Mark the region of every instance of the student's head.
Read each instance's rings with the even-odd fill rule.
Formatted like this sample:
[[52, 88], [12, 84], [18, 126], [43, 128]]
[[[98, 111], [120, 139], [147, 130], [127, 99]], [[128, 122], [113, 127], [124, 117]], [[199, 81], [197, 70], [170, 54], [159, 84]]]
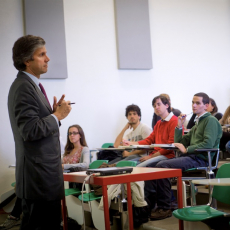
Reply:
[[171, 106], [169, 100], [164, 96], [160, 95], [156, 97], [155, 97], [152, 102], [152, 107], [153, 105], [154, 111], [155, 113], [162, 118], [164, 118], [168, 115], [167, 114], [171, 112]]
[[215, 113], [218, 112], [218, 108], [214, 100], [215, 99], [209, 98], [210, 100], [209, 101], [209, 105], [207, 109], [207, 112], [211, 112], [209, 113], [213, 114]]
[[167, 98], [171, 106], [171, 100], [169, 95], [164, 93], [163, 93], [159, 95], [162, 96], [163, 96]]
[[209, 96], [207, 94], [200, 92], [202, 93], [199, 93], [195, 94], [192, 101], [192, 105], [193, 113], [197, 114], [199, 116], [203, 114], [205, 112], [206, 112], [209, 105]]
[[141, 119], [141, 112], [140, 108], [136, 105], [133, 104], [128, 106], [127, 105], [125, 115], [128, 120], [130, 124], [134, 124], [138, 123]]
[[43, 38], [31, 35], [27, 35], [20, 38], [15, 42], [12, 50], [13, 52], [13, 60], [15, 68], [20, 71], [26, 71], [30, 73], [39, 78], [41, 74], [46, 73], [48, 68], [48, 61], [50, 60], [46, 54], [47, 52], [45, 46], [45, 42]]
[[221, 125], [230, 124], [229, 120], [230, 114], [230, 106], [228, 106], [221, 120], [220, 121]]
[[67, 143], [65, 147], [65, 154], [69, 154], [70, 153], [73, 148], [74, 150], [74, 144], [77, 144], [75, 143], [80, 142], [80, 145], [84, 147], [87, 146], [83, 129], [78, 125], [73, 125], [69, 127], [67, 133]]

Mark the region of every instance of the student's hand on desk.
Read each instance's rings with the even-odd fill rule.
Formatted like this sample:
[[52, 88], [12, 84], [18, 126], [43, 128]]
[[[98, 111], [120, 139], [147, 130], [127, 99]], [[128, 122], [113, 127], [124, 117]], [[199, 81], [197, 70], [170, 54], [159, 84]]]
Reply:
[[183, 153], [187, 153], [187, 149], [185, 148], [183, 144], [177, 143], [173, 143], [175, 146], [176, 147]]
[[153, 158], [149, 155], [147, 156], [145, 156], [139, 159], [140, 162], [143, 162], [147, 160]]
[[123, 139], [122, 142], [123, 146], [129, 146], [131, 142]]
[[123, 139], [122, 141], [123, 145], [124, 146], [137, 145], [138, 145], [138, 142], [134, 142], [128, 141]]

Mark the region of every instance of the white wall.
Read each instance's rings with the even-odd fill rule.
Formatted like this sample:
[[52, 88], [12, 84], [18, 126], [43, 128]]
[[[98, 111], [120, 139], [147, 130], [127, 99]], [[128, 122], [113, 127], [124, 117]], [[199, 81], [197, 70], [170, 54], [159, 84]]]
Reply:
[[[66, 99], [76, 102], [69, 116], [63, 121], [60, 129], [62, 138], [66, 140], [66, 132], [69, 125], [77, 123], [83, 127], [90, 148], [100, 147], [105, 142], [113, 142], [119, 132], [126, 122], [125, 115], [125, 107], [132, 103], [139, 105], [142, 111], [142, 121], [150, 126], [153, 112], [151, 104], [153, 97], [161, 93], [168, 93], [171, 97], [173, 106], [187, 113], [191, 112], [191, 101], [194, 94], [201, 91], [205, 92], [211, 97], [215, 99], [221, 112], [230, 104], [230, 70], [229, 66], [230, 60], [230, 4], [228, 0], [149, 0], [149, 6], [152, 44], [153, 70], [117, 70], [117, 62], [114, 11], [114, 5], [113, 0], [64, 0], [64, 6], [66, 37], [68, 72], [68, 80], [51, 80], [45, 79], [41, 80], [51, 101], [54, 95], [60, 97], [62, 93], [66, 93]], [[14, 163], [14, 145], [9, 122], [6, 103], [8, 90], [16, 74], [11, 59], [11, 48], [17, 37], [23, 35], [21, 8], [21, 0], [0, 0], [0, 26], [1, 38], [0, 48], [1, 52], [0, 56], [2, 73], [0, 97], [1, 115], [0, 154], [1, 158], [0, 167], [0, 194], [10, 188], [10, 182], [14, 180], [12, 169], [7, 169], [8, 165]], [[51, 61], [56, 57], [50, 57]]]
[[15, 78], [17, 71], [13, 66], [12, 57], [12, 47], [14, 43], [18, 37], [23, 36], [23, 26], [22, 5], [20, 0], [11, 0], [7, 1], [3, 0], [0, 0], [0, 60], [1, 66], [0, 89], [0, 106], [1, 110], [0, 115], [0, 131], [1, 129], [0, 136], [0, 195], [10, 189], [10, 184], [15, 181], [14, 173], [14, 169], [9, 169], [8, 166], [15, 163], [14, 143], [11, 129], [8, 116], [7, 101], [8, 94], [9, 88]]

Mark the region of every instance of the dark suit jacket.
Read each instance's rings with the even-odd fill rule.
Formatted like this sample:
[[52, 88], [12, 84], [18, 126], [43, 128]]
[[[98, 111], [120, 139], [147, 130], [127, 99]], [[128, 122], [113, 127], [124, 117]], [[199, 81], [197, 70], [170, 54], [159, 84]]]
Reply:
[[61, 162], [61, 155], [59, 139], [59, 128], [55, 119], [51, 114], [52, 112], [50, 106], [42, 93], [35, 83], [25, 74], [23, 72], [19, 72], [16, 79], [11, 86], [8, 97], [8, 108], [10, 120], [15, 142], [16, 162], [16, 193], [19, 198], [30, 199], [55, 200], [60, 199], [64, 196], [63, 177]]

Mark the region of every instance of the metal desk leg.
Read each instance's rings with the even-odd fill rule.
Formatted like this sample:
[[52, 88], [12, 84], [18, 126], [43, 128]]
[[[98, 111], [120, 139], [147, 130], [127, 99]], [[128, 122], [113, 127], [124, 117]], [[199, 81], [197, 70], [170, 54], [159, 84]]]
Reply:
[[[178, 204], [178, 208], [183, 208], [183, 199], [182, 195], [183, 197], [182, 190], [182, 178], [180, 177], [178, 177], [177, 182], [177, 194], [178, 198], [177, 196]], [[179, 230], [183, 230], [183, 221], [181, 220], [179, 220]]]
[[103, 196], [104, 212], [105, 224], [105, 228], [106, 230], [110, 230], [110, 223], [109, 214], [108, 199], [107, 189], [107, 185], [103, 185], [102, 188]]
[[62, 212], [63, 226], [63, 230], [68, 230], [67, 219], [67, 210], [65, 197], [65, 195], [61, 201], [62, 208]]
[[127, 194], [128, 206], [129, 222], [129, 229], [132, 230], [133, 230], [133, 219], [132, 206], [132, 202], [131, 191], [131, 187], [130, 183], [131, 182], [127, 183]]

